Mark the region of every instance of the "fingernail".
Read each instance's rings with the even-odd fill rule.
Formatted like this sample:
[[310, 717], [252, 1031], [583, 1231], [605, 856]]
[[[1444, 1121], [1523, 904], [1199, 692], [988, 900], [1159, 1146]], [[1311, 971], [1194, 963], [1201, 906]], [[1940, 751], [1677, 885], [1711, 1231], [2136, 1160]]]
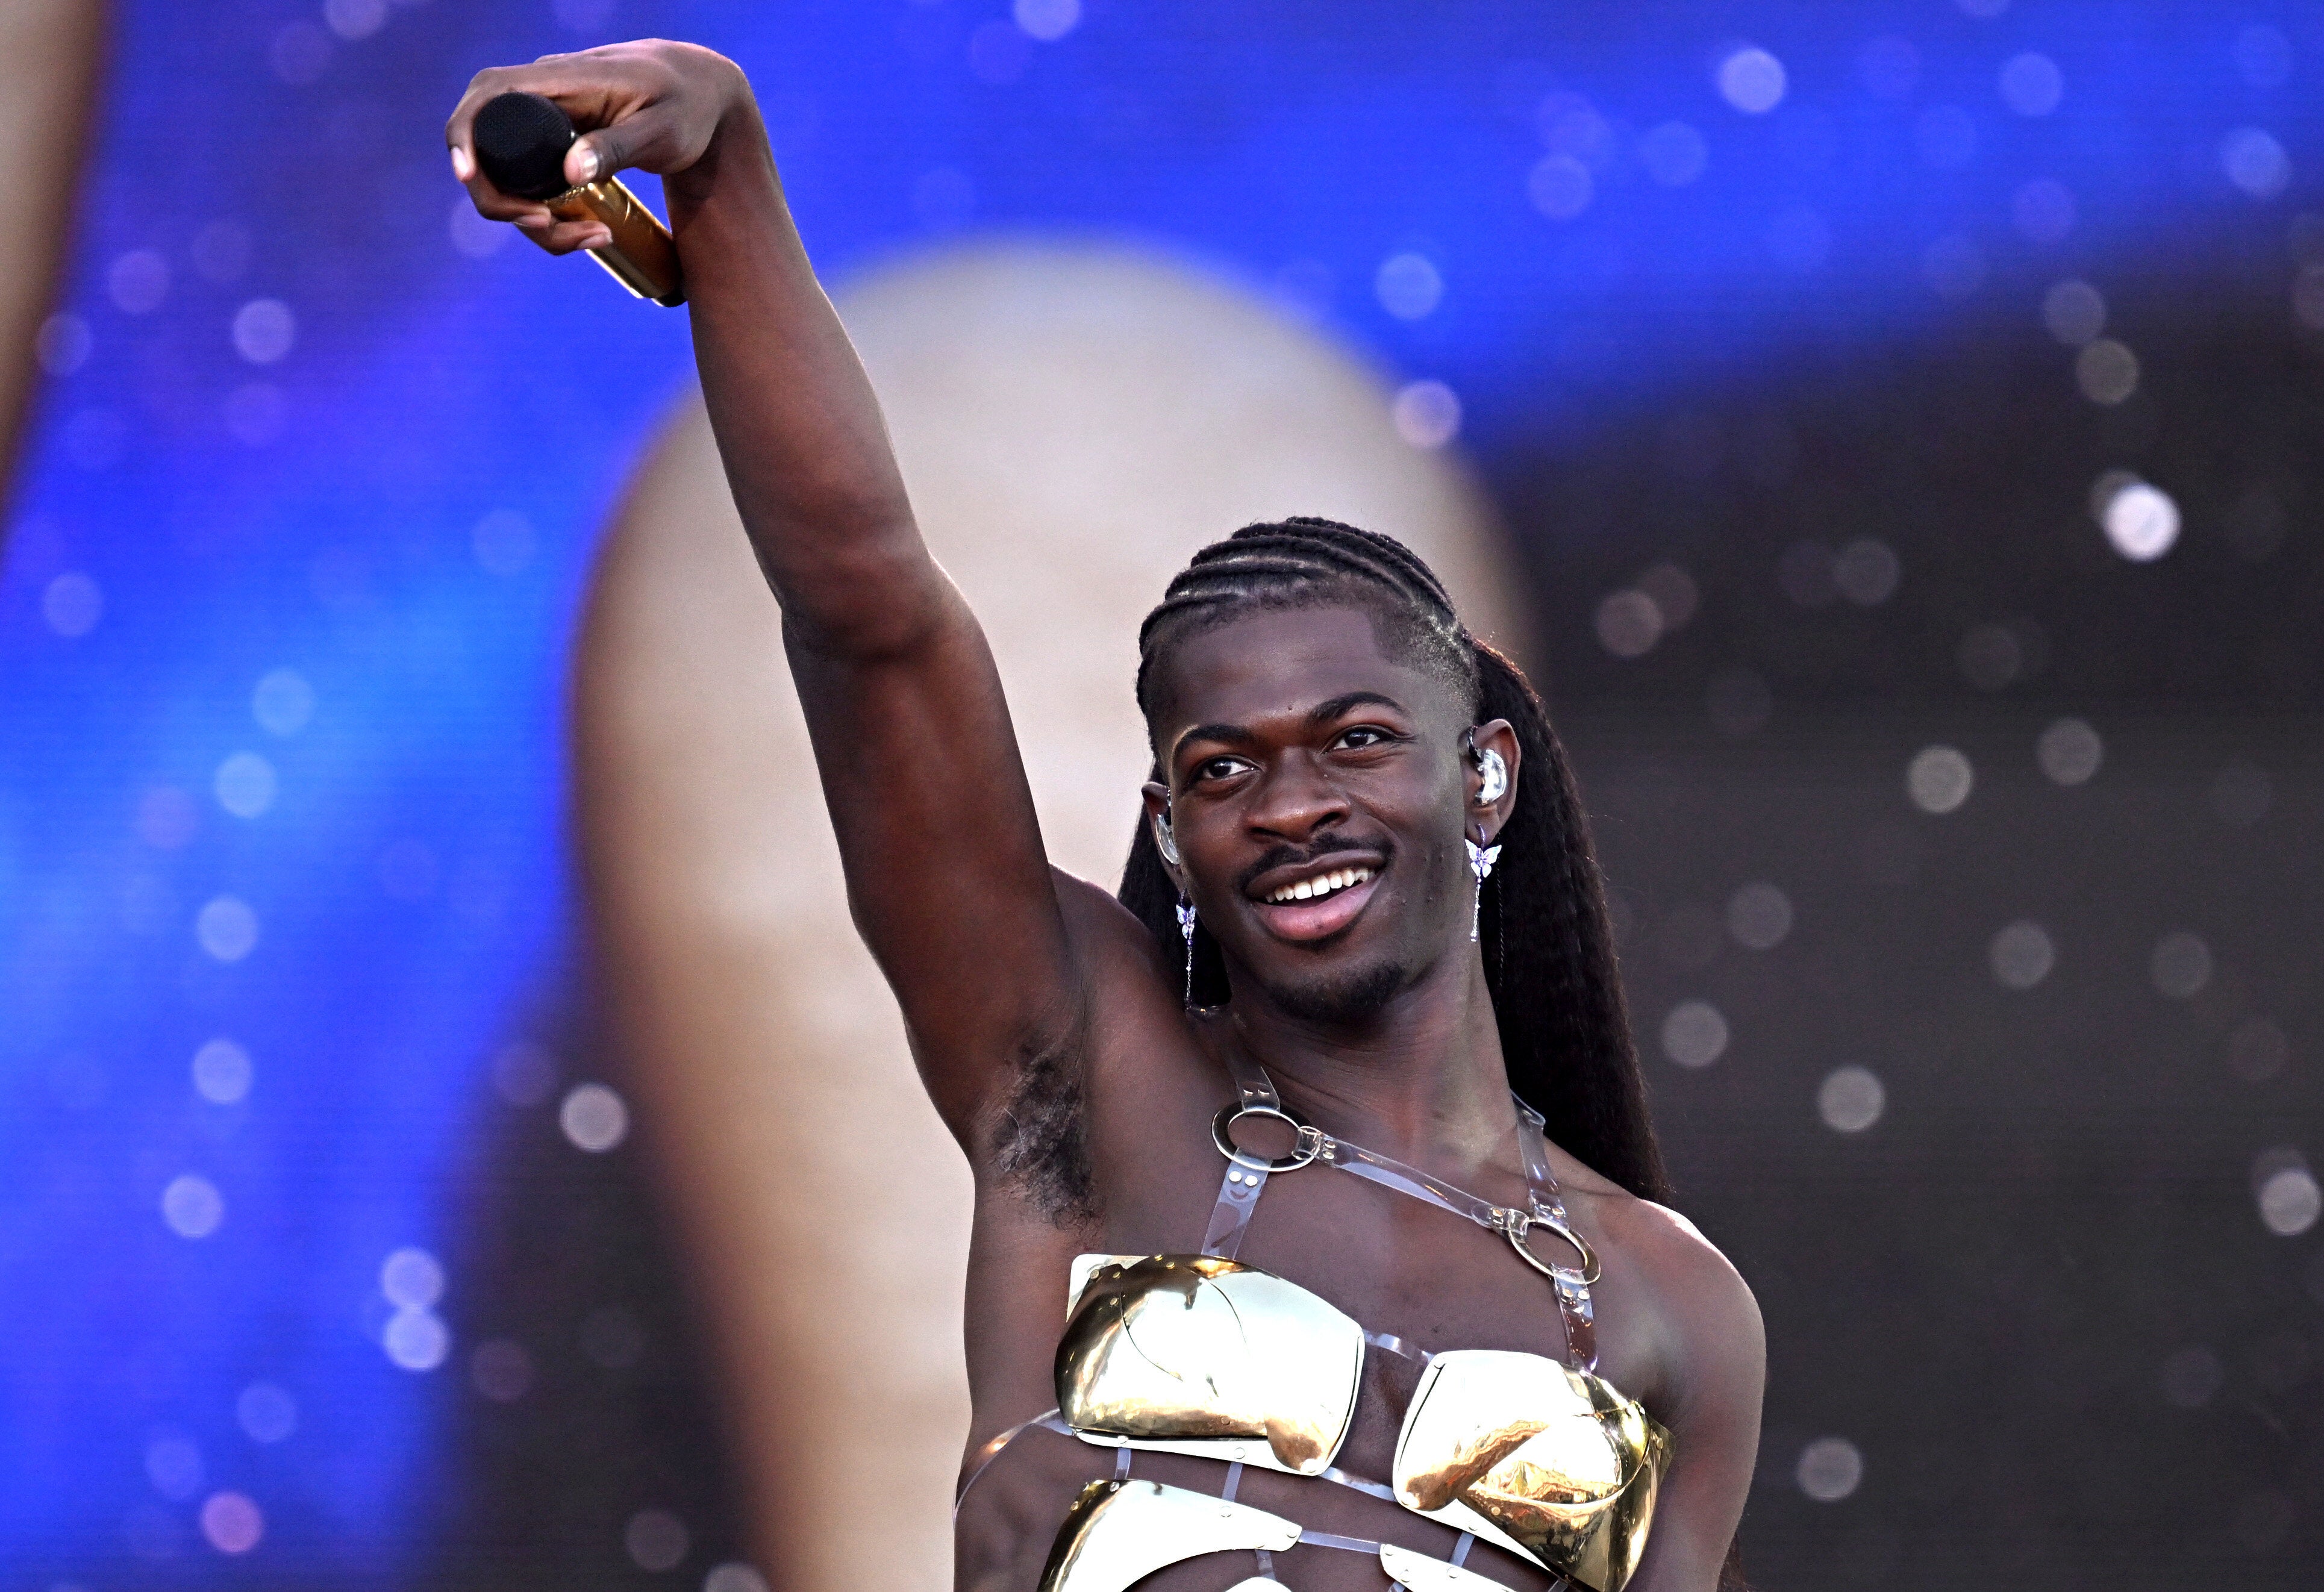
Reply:
[[583, 143], [574, 162], [577, 172], [576, 186], [589, 184], [596, 179], [600, 165], [600, 158], [594, 147]]
[[452, 167], [456, 179], [464, 183], [474, 175], [475, 168], [473, 161], [465, 149], [455, 145], [449, 152]]
[[589, 235], [582, 245], [585, 249], [595, 250], [611, 246], [613, 240], [609, 229], [600, 228]]
[[535, 231], [544, 230], [553, 225], [553, 218], [545, 211], [537, 211], [525, 214], [513, 218], [513, 225], [524, 229]]

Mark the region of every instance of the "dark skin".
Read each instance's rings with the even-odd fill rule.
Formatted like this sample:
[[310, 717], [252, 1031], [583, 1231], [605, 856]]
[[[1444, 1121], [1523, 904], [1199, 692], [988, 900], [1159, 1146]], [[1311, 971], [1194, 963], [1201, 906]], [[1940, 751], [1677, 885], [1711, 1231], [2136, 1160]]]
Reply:
[[[872, 391], [794, 231], [749, 86], [733, 63], [696, 47], [648, 41], [479, 74], [447, 125], [455, 170], [485, 216], [517, 223], [553, 254], [604, 243], [602, 228], [498, 193], [475, 170], [468, 126], [482, 102], [510, 88], [549, 95], [586, 131], [566, 168], [576, 183], [629, 166], [661, 173], [685, 271], [701, 383], [742, 519], [783, 612], [786, 646], [816, 746], [858, 925], [898, 994], [925, 1085], [977, 1175], [965, 1333], [975, 1444], [1056, 1403], [1050, 1370], [1074, 1256], [1195, 1250], [1222, 1176], [1208, 1124], [1230, 1091], [1222, 1058], [1231, 1046], [1263, 1062], [1289, 1105], [1328, 1129], [1502, 1203], [1526, 1190], [1497, 1027], [1470, 918], [1473, 887], [1462, 842], [1499, 833], [1524, 778], [1516, 734], [1504, 721], [1477, 723], [1454, 687], [1386, 644], [1368, 612], [1343, 605], [1256, 612], [1176, 638], [1159, 666], [1149, 728], [1166, 778], [1144, 792], [1149, 818], [1167, 817], [1182, 860], [1173, 871], [1223, 952], [1234, 998], [1221, 1012], [1191, 1017], [1179, 1007], [1180, 968], [1105, 890], [1048, 866], [999, 677], [979, 626], [920, 539]], [[1573, 1222], [1603, 1257], [1597, 1299], [1600, 1374], [1644, 1403], [1676, 1438], [1637, 1592], [1707, 1592], [1738, 1520], [1755, 1456], [1765, 1350], [1756, 1306], [1738, 1275], [1682, 1217], [1625, 1192], [1551, 1144]], [[1240, 1258], [1296, 1279], [1369, 1326], [1429, 1346], [1565, 1353], [1562, 1324], [1545, 1284], [1491, 1232], [1322, 1168], [1272, 1180]], [[1038, 1431], [1019, 1440], [978, 1484], [959, 1520], [956, 1586], [1013, 1592], [1033, 1587], [1066, 1503], [1112, 1456]], [[1313, 1527], [1447, 1554], [1450, 1530], [1344, 1488], [1251, 1470], [1240, 1496]], [[1080, 1100], [1093, 1209], [1068, 1210], [1023, 1169], [1024, 1121], [1040, 1076]], [[1410, 1373], [1374, 1354], [1342, 1468], [1385, 1477]], [[1286, 1585], [1323, 1592], [1386, 1586], [1376, 1560], [1309, 1548], [1279, 1562]], [[1163, 1592], [1225, 1588], [1253, 1572], [1247, 1554], [1186, 1560], [1140, 1584]], [[1280, 906], [1265, 898], [1285, 883], [1347, 867], [1373, 877], [1322, 901]], [[1216, 1493], [1215, 1463], [1140, 1454], [1134, 1474]], [[1516, 1589], [1547, 1586], [1539, 1570], [1480, 1544], [1469, 1565]], [[1508, 790], [1484, 805], [1471, 743], [1505, 760]]]

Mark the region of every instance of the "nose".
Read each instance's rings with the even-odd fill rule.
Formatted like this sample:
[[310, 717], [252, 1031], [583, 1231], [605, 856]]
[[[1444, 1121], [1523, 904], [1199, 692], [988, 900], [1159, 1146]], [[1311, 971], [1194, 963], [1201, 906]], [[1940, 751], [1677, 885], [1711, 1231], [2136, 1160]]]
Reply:
[[1247, 822], [1255, 832], [1302, 845], [1348, 817], [1349, 803], [1314, 754], [1295, 750], [1283, 757], [1264, 775], [1264, 783], [1247, 812]]

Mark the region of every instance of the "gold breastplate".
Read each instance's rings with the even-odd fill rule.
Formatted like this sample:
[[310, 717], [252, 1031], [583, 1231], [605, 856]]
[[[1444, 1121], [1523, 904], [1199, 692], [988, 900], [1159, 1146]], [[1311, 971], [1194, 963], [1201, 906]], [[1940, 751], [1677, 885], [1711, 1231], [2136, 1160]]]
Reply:
[[[1099, 1446], [1181, 1452], [1313, 1477], [1327, 1472], [1345, 1439], [1360, 1389], [1366, 1343], [1360, 1325], [1306, 1289], [1246, 1264], [1213, 1256], [1083, 1256], [1074, 1262], [1075, 1298], [1055, 1363], [1059, 1416], [1081, 1438]], [[1458, 1349], [1430, 1357], [1407, 1408], [1396, 1449], [1391, 1486], [1399, 1505], [1508, 1549], [1599, 1592], [1615, 1592], [1636, 1568], [1672, 1442], [1665, 1430], [1604, 1379], [1536, 1354]]]
[[[1262, 1071], [1238, 1063], [1239, 1101], [1221, 1112], [1213, 1135], [1229, 1165], [1200, 1255], [1083, 1255], [1074, 1262], [1066, 1324], [1054, 1364], [1057, 1409], [991, 1440], [972, 1467], [962, 1493], [1025, 1426], [1042, 1424], [1119, 1452], [1114, 1478], [1089, 1483], [1066, 1513], [1040, 1582], [1040, 1592], [1120, 1592], [1159, 1568], [1201, 1554], [1242, 1549], [1256, 1553], [1260, 1571], [1235, 1591], [1273, 1587], [1271, 1553], [1310, 1545], [1375, 1553], [1391, 1578], [1419, 1592], [1488, 1592], [1499, 1584], [1462, 1566], [1471, 1540], [1488, 1541], [1592, 1592], [1619, 1592], [1641, 1560], [1674, 1440], [1638, 1403], [1596, 1374], [1592, 1296], [1597, 1256], [1570, 1224], [1546, 1159], [1541, 1117], [1519, 1099], [1520, 1140], [1531, 1192], [1525, 1208], [1498, 1207], [1417, 1169], [1322, 1133], [1284, 1109]], [[1306, 1288], [1233, 1258], [1268, 1178], [1321, 1161], [1500, 1232], [1526, 1264], [1547, 1279], [1564, 1325], [1570, 1363], [1525, 1352], [1471, 1349], [1431, 1353], [1364, 1328]], [[1233, 1501], [1243, 1466], [1326, 1479], [1377, 1496], [1463, 1532], [1448, 1559], [1301, 1527]], [[1352, 1421], [1368, 1345], [1409, 1357], [1424, 1366], [1397, 1438], [1391, 1484], [1346, 1475], [1333, 1467]], [[1218, 1497], [1128, 1478], [1131, 1450], [1161, 1450], [1219, 1459], [1228, 1466]], [[1272, 1116], [1297, 1130], [1294, 1152], [1272, 1160], [1240, 1150], [1231, 1134], [1238, 1116]], [[1526, 1243], [1536, 1229], [1554, 1234], [1579, 1254], [1578, 1267], [1545, 1262]]]

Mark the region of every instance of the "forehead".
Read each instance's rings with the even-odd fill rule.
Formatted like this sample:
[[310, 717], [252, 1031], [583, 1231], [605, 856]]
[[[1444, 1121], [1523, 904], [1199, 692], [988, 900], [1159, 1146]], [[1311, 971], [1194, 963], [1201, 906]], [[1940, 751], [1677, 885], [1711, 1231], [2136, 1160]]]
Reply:
[[1466, 722], [1466, 710], [1443, 681], [1397, 658], [1375, 615], [1358, 606], [1333, 605], [1250, 611], [1181, 637], [1157, 662], [1152, 729], [1157, 742], [1167, 747], [1186, 726], [1220, 722], [1255, 726], [1277, 714], [1303, 714], [1317, 704], [1352, 692], [1375, 692], [1390, 697], [1416, 713]]

